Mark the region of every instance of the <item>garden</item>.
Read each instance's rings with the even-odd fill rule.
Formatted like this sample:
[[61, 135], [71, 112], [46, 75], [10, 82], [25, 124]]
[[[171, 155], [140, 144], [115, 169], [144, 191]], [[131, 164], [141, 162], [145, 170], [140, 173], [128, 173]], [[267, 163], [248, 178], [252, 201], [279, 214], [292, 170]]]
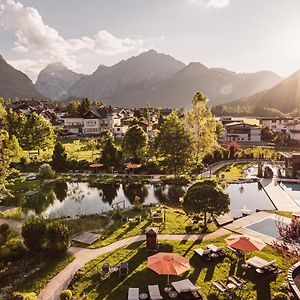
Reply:
[[[199, 286], [203, 294], [209, 299], [220, 299], [216, 296], [216, 292], [212, 287], [212, 283], [217, 280], [221, 280], [225, 282], [228, 276], [234, 274], [246, 281], [247, 289], [237, 294], [237, 299], [250, 299], [267, 300], [272, 298], [278, 292], [286, 292], [286, 277], [287, 271], [292, 262], [283, 260], [272, 248], [268, 246], [261, 251], [256, 251], [246, 256], [256, 256], [269, 260], [275, 260], [280, 270], [277, 276], [269, 278], [260, 277], [255, 274], [246, 274], [241, 267], [243, 260], [239, 260], [228, 251], [224, 259], [205, 262], [194, 254], [194, 250], [198, 248], [205, 248], [208, 243], [212, 243], [217, 246], [225, 247], [224, 236], [221, 237], [213, 240], [195, 241], [159, 241], [159, 251], [164, 252], [173, 252], [178, 253], [189, 259], [191, 267], [189, 271], [178, 277], [172, 276], [170, 282], [179, 280], [183, 278], [188, 278], [197, 286]], [[147, 285], [154, 285], [158, 284], [164, 299], [168, 299], [162, 290], [167, 284], [167, 277], [155, 273], [147, 268], [147, 257], [153, 255], [153, 252], [146, 251], [144, 242], [140, 242], [103, 255], [91, 261], [78, 271], [74, 279], [71, 283], [70, 288], [73, 294], [73, 299], [127, 299], [128, 288], [133, 287], [140, 287], [140, 292], [147, 293]], [[117, 266], [122, 262], [128, 262], [129, 270], [128, 276], [120, 279], [117, 273], [110, 276], [101, 277], [101, 268], [104, 263], [109, 263], [112, 267]]]

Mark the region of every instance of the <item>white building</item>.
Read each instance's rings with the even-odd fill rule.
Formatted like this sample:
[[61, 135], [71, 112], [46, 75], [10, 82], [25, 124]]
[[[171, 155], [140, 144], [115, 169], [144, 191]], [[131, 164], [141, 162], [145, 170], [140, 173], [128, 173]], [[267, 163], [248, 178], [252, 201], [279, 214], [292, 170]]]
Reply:
[[84, 118], [63, 118], [64, 124], [64, 129], [71, 133], [75, 134], [82, 133], [82, 130], [84, 126]]
[[260, 123], [263, 127], [268, 127], [274, 131], [275, 132], [286, 132], [287, 130], [287, 126], [289, 122], [293, 121], [293, 118], [289, 117], [284, 117], [280, 118], [274, 117], [271, 117], [267, 118], [261, 118], [259, 119]]
[[286, 131], [289, 135], [290, 139], [293, 140], [300, 141], [300, 120], [296, 120], [294, 121], [290, 121], [286, 126]]
[[254, 125], [250, 124], [246, 124], [242, 122], [234, 122], [232, 123], [226, 124], [224, 127], [224, 132], [223, 141], [229, 142], [233, 141], [249, 143], [252, 142], [256, 143], [257, 142], [261, 142], [261, 129], [263, 129], [259, 126]]

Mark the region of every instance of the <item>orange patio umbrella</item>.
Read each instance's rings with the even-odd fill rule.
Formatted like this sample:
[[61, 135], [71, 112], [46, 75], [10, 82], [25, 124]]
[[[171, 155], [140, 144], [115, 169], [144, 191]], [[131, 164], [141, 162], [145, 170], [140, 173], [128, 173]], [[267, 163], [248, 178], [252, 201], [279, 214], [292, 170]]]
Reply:
[[266, 245], [263, 241], [258, 238], [256, 238], [246, 235], [231, 235], [225, 239], [227, 245], [233, 248], [243, 251], [253, 251], [262, 250]]
[[136, 169], [141, 168], [142, 165], [140, 164], [136, 164], [130, 163], [126, 165], [126, 168], [131, 169]]
[[89, 164], [89, 168], [98, 168], [103, 167], [103, 164], [99, 163], [94, 163], [90, 165]]
[[169, 283], [169, 276], [171, 275], [175, 275], [177, 276], [189, 270], [190, 270], [190, 265], [188, 259], [176, 253], [167, 253], [161, 252], [149, 257], [148, 258], [148, 268], [152, 269], [152, 270], [161, 275], [168, 275], [168, 285]]

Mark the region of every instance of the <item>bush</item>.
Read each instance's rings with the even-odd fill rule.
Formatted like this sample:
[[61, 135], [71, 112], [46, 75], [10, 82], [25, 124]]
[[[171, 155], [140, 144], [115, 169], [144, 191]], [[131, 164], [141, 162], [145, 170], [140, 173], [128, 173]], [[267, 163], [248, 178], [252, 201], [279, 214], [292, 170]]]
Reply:
[[26, 252], [26, 249], [22, 242], [19, 238], [16, 238], [9, 240], [0, 251], [0, 256], [1, 260], [8, 261], [13, 261], [22, 258]]
[[0, 234], [4, 233], [5, 232], [9, 229], [9, 225], [6, 223], [4, 223], [0, 225]]
[[115, 209], [113, 214], [112, 217], [114, 220], [117, 220], [122, 218], [122, 211], [118, 208], [116, 209]]
[[19, 300], [19, 299], [22, 300], [20, 299], [25, 300], [35, 300], [37, 299], [37, 295], [34, 293], [33, 292], [29, 293], [20, 293], [18, 292], [14, 294], [15, 299], [14, 297], [14, 299]]
[[277, 292], [279, 293], [275, 293], [272, 299], [275, 300], [290, 300], [290, 297], [286, 294], [282, 292]]
[[72, 298], [72, 292], [69, 290], [64, 290], [60, 295], [60, 300], [68, 300]]
[[46, 243], [46, 247], [45, 249], [48, 254], [52, 257], [57, 257], [61, 256], [65, 254], [68, 248], [69, 244], [69, 238], [70, 234], [69, 229], [67, 225], [61, 222], [57, 221], [52, 221], [47, 225], [46, 238], [47, 242]]
[[39, 167], [39, 172], [38, 170], [39, 177], [40, 177], [44, 179], [50, 179], [54, 177], [55, 173], [52, 168], [49, 164], [44, 164]]

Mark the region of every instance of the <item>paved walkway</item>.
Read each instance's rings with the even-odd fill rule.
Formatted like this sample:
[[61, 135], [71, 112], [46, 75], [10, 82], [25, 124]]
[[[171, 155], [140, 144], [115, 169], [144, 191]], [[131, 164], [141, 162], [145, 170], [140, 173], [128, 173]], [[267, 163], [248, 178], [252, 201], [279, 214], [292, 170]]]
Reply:
[[270, 179], [264, 178], [260, 181], [265, 191], [273, 203], [277, 210], [282, 211], [300, 212], [300, 208], [296, 203], [280, 186], [274, 179]]
[[[60, 294], [68, 285], [75, 272], [82, 267], [91, 260], [99, 256], [111, 251], [116, 250], [120, 248], [131, 244], [135, 242], [144, 241], [146, 239], [145, 235], [138, 235], [138, 236], [127, 238], [116, 242], [104, 247], [96, 249], [88, 249], [75, 247], [71, 247], [68, 251], [76, 257], [69, 265], [53, 278], [41, 292], [38, 297], [39, 300], [58, 300]], [[228, 233], [228, 231], [221, 228], [216, 231], [210, 234], [192, 235], [158, 235], [158, 239], [163, 240], [192, 240], [213, 239]]]
[[10, 227], [10, 228], [19, 233], [21, 233], [21, 231], [23, 223], [20, 221], [15, 220], [11, 219], [0, 219], [0, 225], [4, 223], [7, 223]]

